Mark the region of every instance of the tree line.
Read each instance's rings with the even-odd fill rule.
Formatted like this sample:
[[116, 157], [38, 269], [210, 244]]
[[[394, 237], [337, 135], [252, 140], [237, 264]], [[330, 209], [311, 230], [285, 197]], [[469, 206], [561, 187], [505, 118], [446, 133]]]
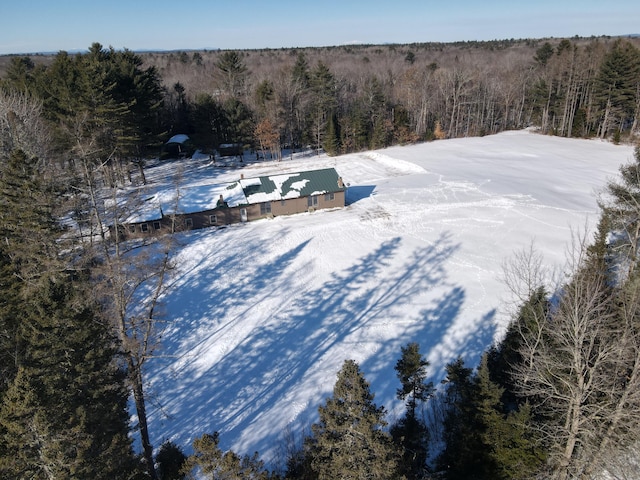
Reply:
[[224, 51], [162, 56], [158, 54], [146, 56], [147, 63], [159, 67], [168, 88], [183, 92], [193, 116], [185, 115], [182, 130], [199, 135], [199, 114], [202, 104], [223, 106], [232, 97], [247, 106], [250, 114], [245, 140], [254, 135], [253, 145], [265, 144], [277, 151], [283, 146], [312, 146], [336, 154], [427, 140], [489, 134], [531, 126], [539, 127], [543, 133], [572, 137], [611, 137], [619, 140], [637, 133], [639, 53], [636, 39], [597, 39], [497, 42], [443, 45], [425, 44], [380, 47], [360, 46], [272, 51]]
[[[116, 91], [106, 84], [102, 96], [128, 107], [130, 126], [137, 125], [135, 144], [120, 152], [127, 156], [144, 155], [145, 149], [157, 152], [163, 138], [179, 133], [191, 135], [199, 147], [212, 152], [223, 143], [237, 143], [279, 157], [283, 148], [320, 147], [331, 155], [427, 140], [491, 134], [505, 130], [536, 126], [544, 133], [570, 137], [629, 138], [637, 134], [640, 105], [640, 53], [636, 39], [586, 38], [389, 46], [357, 46], [316, 49], [155, 53], [114, 52], [94, 43], [87, 54], [71, 56], [62, 51], [47, 63], [35, 63], [32, 57], [11, 57], [3, 79], [4, 86], [27, 91], [60, 105], [50, 107], [63, 117], [66, 106], [82, 100], [73, 93], [80, 85], [71, 77], [74, 61], [92, 56], [96, 62], [109, 61], [107, 57], [121, 57], [120, 77], [110, 78], [119, 86]], [[135, 68], [147, 78], [127, 78], [126, 68]]]
[[[144, 165], [171, 133], [188, 133], [206, 150], [231, 141], [278, 155], [282, 148], [310, 144], [331, 154], [421, 140], [487, 133], [534, 124], [549, 133], [621, 138], [638, 129], [638, 49], [628, 41], [576, 43], [565, 41], [539, 45], [521, 82], [504, 98], [506, 84], [477, 75], [478, 67], [454, 59], [451, 64], [419, 64], [422, 53], [401, 52], [404, 70], [383, 76], [365, 74], [351, 79], [325, 61], [310, 64], [304, 51], [288, 52], [277, 73], [256, 81], [241, 52], [217, 52], [211, 90], [191, 94], [179, 82], [167, 89], [159, 69], [132, 52], [107, 49], [95, 43], [82, 55], [57, 54], [47, 66], [15, 56], [0, 83], [0, 440], [0, 472], [6, 478], [181, 478], [199, 474], [215, 478], [535, 478], [584, 478], [634, 465], [626, 459], [637, 443], [640, 352], [636, 293], [640, 151], [601, 197], [602, 219], [595, 243], [579, 242], [570, 274], [559, 284], [545, 284], [536, 255], [523, 253], [505, 272], [521, 302], [502, 342], [487, 351], [477, 369], [467, 367], [461, 357], [447, 366], [446, 383], [437, 390], [428, 382], [427, 365], [416, 342], [403, 347], [396, 369], [406, 414], [390, 427], [356, 362], [347, 359], [338, 375], [333, 394], [319, 409], [319, 420], [277, 473], [267, 471], [257, 455], [244, 457], [219, 450], [219, 435], [213, 431], [195, 440], [188, 458], [170, 442], [154, 450], [146, 423], [145, 366], [160, 341], [165, 323], [159, 301], [171, 272], [172, 238], [126, 242], [112, 232], [139, 204], [120, 205], [118, 189], [131, 183], [133, 170], [144, 183]], [[129, 433], [136, 429], [143, 449], [134, 453]], [[130, 425], [127, 399], [132, 398], [137, 419]]]

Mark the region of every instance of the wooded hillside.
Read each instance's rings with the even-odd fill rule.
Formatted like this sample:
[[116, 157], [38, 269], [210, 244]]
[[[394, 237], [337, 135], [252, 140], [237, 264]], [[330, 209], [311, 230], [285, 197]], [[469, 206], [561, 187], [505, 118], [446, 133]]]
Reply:
[[[614, 137], [618, 141], [637, 131], [640, 106], [640, 38], [580, 38], [565, 39], [498, 40], [489, 42], [431, 43], [404, 45], [361, 45], [315, 48], [226, 51], [152, 52], [136, 54], [143, 68], [153, 68], [164, 88], [162, 117], [155, 128], [164, 135], [188, 133], [200, 147], [213, 150], [221, 143], [242, 143], [248, 148], [270, 150], [275, 156], [283, 147], [322, 146], [330, 155], [431, 139], [482, 135], [531, 126], [539, 126], [544, 133], [575, 137]], [[22, 86], [24, 77], [57, 62], [55, 56], [0, 57], [0, 71], [7, 82]]]

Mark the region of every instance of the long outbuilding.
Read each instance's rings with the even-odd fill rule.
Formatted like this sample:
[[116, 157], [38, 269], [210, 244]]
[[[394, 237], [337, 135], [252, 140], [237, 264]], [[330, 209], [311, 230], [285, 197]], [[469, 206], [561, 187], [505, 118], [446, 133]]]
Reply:
[[158, 194], [144, 199], [131, 215], [124, 219], [118, 229], [126, 236], [141, 236], [168, 233], [185, 230], [221, 226], [252, 221], [258, 219], [309, 212], [321, 209], [345, 207], [346, 187], [342, 179], [334, 168], [299, 172], [249, 178], [242, 177], [233, 183], [191, 186], [180, 189], [178, 194], [166, 195]]

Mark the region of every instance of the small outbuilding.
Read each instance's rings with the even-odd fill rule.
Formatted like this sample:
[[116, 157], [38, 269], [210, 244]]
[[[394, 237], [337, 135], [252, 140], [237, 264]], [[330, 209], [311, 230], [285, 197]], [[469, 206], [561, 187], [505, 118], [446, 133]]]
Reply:
[[163, 146], [161, 157], [164, 158], [184, 158], [189, 157], [194, 153], [195, 149], [189, 137], [185, 134], [178, 134], [171, 137]]

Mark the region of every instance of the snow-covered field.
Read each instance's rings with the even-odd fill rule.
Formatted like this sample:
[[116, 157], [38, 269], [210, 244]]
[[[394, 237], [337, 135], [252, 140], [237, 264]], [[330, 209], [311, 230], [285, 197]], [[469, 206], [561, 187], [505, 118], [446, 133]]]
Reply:
[[[403, 345], [415, 340], [431, 364], [429, 370], [436, 385], [442, 378], [444, 366], [461, 354], [471, 366], [499, 334], [507, 319], [503, 309], [507, 291], [501, 280], [503, 262], [533, 241], [550, 265], [561, 265], [572, 232], [597, 222], [596, 192], [633, 156], [632, 148], [593, 140], [564, 139], [520, 131], [479, 138], [449, 140], [335, 157], [300, 156], [278, 162], [247, 163], [244, 169], [214, 168], [208, 160], [185, 160], [180, 173], [184, 185], [224, 182], [266, 174], [334, 167], [349, 185], [346, 208], [272, 219], [220, 229], [206, 229], [181, 234], [171, 288], [162, 303], [169, 324], [156, 357], [148, 363], [150, 431], [156, 447], [169, 438], [188, 450], [194, 437], [216, 431], [221, 433], [221, 446], [244, 454], [256, 451], [268, 462], [274, 462], [289, 432], [297, 435], [317, 419], [317, 408], [330, 393], [344, 359], [357, 360], [376, 395], [376, 402], [388, 408], [390, 421], [402, 410], [394, 395], [399, 385], [393, 368]], [[171, 188], [169, 164], [148, 169], [147, 176], [156, 186]]]

